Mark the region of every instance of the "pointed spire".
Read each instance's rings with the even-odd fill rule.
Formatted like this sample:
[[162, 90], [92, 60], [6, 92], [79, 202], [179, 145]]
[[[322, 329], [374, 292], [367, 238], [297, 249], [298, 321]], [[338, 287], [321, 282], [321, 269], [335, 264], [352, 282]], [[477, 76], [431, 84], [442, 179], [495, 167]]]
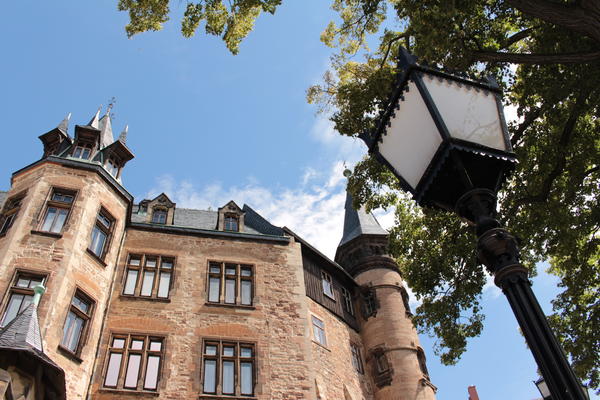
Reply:
[[61, 121], [57, 127], [59, 130], [65, 134], [68, 134], [68, 125], [71, 117], [71, 113], [67, 113], [69, 114]]
[[128, 125], [126, 125], [124, 129], [120, 134], [118, 138], [118, 140], [122, 142], [124, 144], [126, 144], [127, 135], [128, 131]]
[[0, 331], [0, 342], [5, 346], [10, 345], [10, 347], [21, 348], [31, 347], [43, 353], [43, 348], [40, 331], [37, 313], [37, 308], [32, 302]]
[[101, 132], [100, 140], [101, 148], [106, 147], [114, 142], [110, 113], [112, 108], [112, 104], [108, 105], [106, 114], [100, 119], [99, 124]]
[[88, 124], [88, 126], [90, 126], [94, 128], [99, 129], [99, 118], [102, 107], [102, 104], [98, 109], [96, 113], [92, 119]]
[[376, 219], [371, 213], [367, 213], [364, 206], [357, 210], [354, 209], [353, 202], [351, 194], [347, 191], [345, 210], [344, 225], [343, 236], [338, 247], [362, 235], [376, 235], [387, 236], [388, 232], [382, 228]]

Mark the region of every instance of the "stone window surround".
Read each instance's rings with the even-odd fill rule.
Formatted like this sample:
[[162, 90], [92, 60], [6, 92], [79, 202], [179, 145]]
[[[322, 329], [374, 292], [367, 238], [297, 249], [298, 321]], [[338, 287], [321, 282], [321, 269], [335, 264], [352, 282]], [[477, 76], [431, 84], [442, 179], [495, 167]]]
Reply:
[[0, 214], [0, 237], [4, 236], [12, 226], [14, 222], [18, 215], [20, 209], [25, 198], [27, 194], [27, 190], [24, 190], [6, 199], [1, 213]]
[[[249, 308], [254, 308], [256, 291], [255, 282], [256, 269], [254, 265], [237, 262], [217, 260], [208, 260], [207, 276], [206, 281], [206, 305], [219, 305], [232, 307]], [[235, 279], [235, 298], [233, 303], [225, 301], [226, 278]], [[219, 301], [210, 301], [211, 291], [211, 279], [219, 278]], [[242, 304], [242, 281], [250, 282], [250, 300], [249, 304]], [[227, 275], [226, 270], [228, 265], [236, 268], [236, 275]], [[216, 267], [218, 263], [221, 272], [212, 272], [210, 267]], [[242, 269], [250, 269], [250, 275], [242, 276]]]
[[42, 278], [42, 282], [46, 287], [49, 277], [48, 272], [29, 269], [19, 268], [15, 268], [11, 278], [10, 283], [5, 292], [4, 296], [2, 300], [2, 305], [0, 317], [0, 323], [4, 319], [10, 299], [13, 293], [19, 293], [33, 296], [33, 288], [21, 288], [17, 286], [16, 287], [19, 276], [30, 276], [35, 277]]
[[238, 218], [237, 228], [237, 232], [244, 232], [245, 222], [245, 214], [233, 200], [231, 200], [226, 204], [218, 209], [218, 213], [217, 230], [228, 232], [232, 232], [225, 229], [225, 218], [234, 216]]
[[361, 353], [361, 346], [351, 341], [350, 345], [351, 351], [352, 363], [356, 371], [361, 374], [364, 374], [364, 365]]
[[369, 351], [367, 362], [371, 362], [371, 369], [374, 382], [378, 388], [390, 385], [394, 375], [394, 371], [387, 357], [387, 353], [392, 350], [383, 345], [378, 345]]
[[[199, 399], [204, 400], [257, 400], [257, 395], [261, 390], [261, 385], [258, 375], [258, 360], [257, 353], [258, 343], [253, 340], [217, 337], [209, 337], [203, 337], [200, 343], [200, 357], [201, 361], [200, 365], [201, 369], [200, 374], [200, 388]], [[222, 345], [234, 345], [237, 351], [234, 357], [228, 357], [235, 360], [235, 365], [236, 375], [234, 376], [235, 388], [235, 394], [219, 394], [222, 384], [221, 377], [222, 361]], [[253, 393], [250, 395], [244, 395], [240, 394], [240, 385], [241, 377], [239, 374], [241, 360], [249, 360], [252, 364], [253, 373], [252, 378]], [[205, 361], [207, 358], [216, 360], [217, 368], [215, 393], [204, 393], [204, 387]], [[242, 347], [250, 347], [252, 350], [252, 357], [248, 358], [241, 358], [238, 350]], [[217, 344], [216, 356], [207, 356], [205, 353], [206, 344]]]
[[[135, 299], [155, 301], [170, 302], [171, 294], [174, 287], [173, 283], [175, 278], [176, 257], [168, 255], [149, 254], [137, 253], [128, 253], [126, 262], [123, 269], [122, 286], [120, 297], [128, 299]], [[140, 293], [143, 285], [144, 274], [147, 269], [145, 261], [149, 258], [156, 258], [156, 266], [151, 268], [154, 272], [153, 284], [150, 296], [145, 296]], [[167, 297], [158, 297], [159, 290], [161, 273], [168, 273], [170, 270], [170, 275]], [[134, 294], [129, 294], [125, 293], [128, 277], [128, 270], [138, 270], [134, 287]], [[136, 256], [139, 256], [140, 264], [136, 265], [131, 264], [131, 259]], [[167, 261], [171, 261], [171, 268], [162, 268], [163, 260]]]
[[[125, 333], [121, 331], [111, 331], [107, 345], [107, 349], [100, 379], [100, 391], [104, 392], [158, 396], [163, 380], [164, 366], [166, 362], [166, 349], [167, 337], [164, 333], [140, 332], [131, 332]], [[141, 361], [139, 366], [138, 381], [139, 388], [135, 389], [124, 388], [125, 377], [127, 370], [127, 363], [130, 350], [130, 343], [132, 339], [144, 339], [144, 349], [132, 351], [137, 354], [142, 354]], [[143, 389], [146, 373], [148, 355], [160, 355], [157, 377], [157, 385], [156, 389]], [[119, 369], [116, 386], [106, 386], [105, 381], [111, 357], [111, 353], [122, 353], [122, 358], [119, 365]], [[161, 350], [158, 352], [148, 350], [148, 345], [152, 339], [161, 342]], [[113, 348], [114, 338], [126, 340], [122, 349]]]
[[[40, 212], [38, 216], [37, 229], [32, 232], [34, 233], [38, 233], [61, 237], [62, 233], [67, 229], [73, 210], [78, 199], [79, 189], [60, 186], [51, 186]], [[52, 207], [68, 210], [67, 214], [59, 232], [53, 232], [42, 229], [47, 215], [48, 209]], [[73, 196], [72, 201], [69, 203], [56, 201], [52, 198], [56, 192], [62, 192]]]
[[[77, 362], [82, 362], [81, 355], [82, 351], [88, 340], [93, 320], [97, 302], [95, 298], [93, 297], [79, 286], [75, 286], [75, 287], [70, 298], [71, 299], [67, 308], [63, 324], [63, 329], [67, 322], [70, 313], [72, 309], [76, 308], [72, 303], [73, 298], [78, 295], [89, 301], [90, 309], [83, 318], [85, 319], [84, 326], [80, 334], [76, 351], [74, 352], [62, 345], [62, 341], [63, 331], [61, 331], [61, 339], [58, 346], [58, 350], [64, 355]], [[78, 314], [82, 314], [82, 312], [75, 312]]]
[[[100, 204], [95, 214], [96, 216], [90, 234], [90, 241], [88, 246], [86, 249], [87, 254], [88, 254], [98, 261], [104, 266], [106, 266], [105, 258], [109, 251], [112, 244], [113, 234], [118, 221], [113, 216], [108, 210], [108, 209]], [[94, 252], [90, 247], [92, 244], [93, 232], [97, 227], [106, 235], [101, 254], [99, 255]], [[101, 215], [110, 221], [110, 228], [105, 226], [97, 219]]]
[[[316, 344], [324, 348], [325, 349], [330, 350], [327, 346], [327, 339], [325, 323], [323, 318], [316, 315], [310, 312], [311, 328], [312, 326], [311, 333], [312, 341]], [[320, 333], [317, 337], [317, 330]]]
[[[168, 219], [168, 208], [162, 205], [157, 205], [152, 208], [151, 218], [150, 222], [152, 223], [159, 224], [166, 224]], [[164, 216], [164, 222], [161, 217], [161, 216]], [[156, 219], [161, 219], [160, 221]]]

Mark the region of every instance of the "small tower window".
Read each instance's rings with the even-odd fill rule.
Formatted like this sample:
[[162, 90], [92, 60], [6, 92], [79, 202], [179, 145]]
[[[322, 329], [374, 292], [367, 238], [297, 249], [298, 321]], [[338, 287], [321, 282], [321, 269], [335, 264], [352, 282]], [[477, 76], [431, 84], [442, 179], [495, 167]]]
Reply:
[[79, 145], [75, 147], [75, 148], [72, 155], [75, 159], [76, 158], [87, 160], [90, 158], [91, 152], [91, 146], [89, 145]]
[[106, 170], [114, 177], [116, 178], [118, 176], [119, 170], [119, 165], [114, 159], [110, 158], [106, 160], [105, 166]]
[[239, 219], [237, 215], [231, 214], [226, 214], [224, 220], [224, 228], [222, 228], [226, 231], [238, 232], [239, 230]]
[[167, 216], [167, 211], [163, 209], [154, 209], [152, 215], [152, 223], [162, 224], [166, 224]]
[[417, 347], [417, 356], [421, 372], [427, 377], [429, 377], [429, 375], [426, 364], [426, 359], [424, 351], [421, 347]]

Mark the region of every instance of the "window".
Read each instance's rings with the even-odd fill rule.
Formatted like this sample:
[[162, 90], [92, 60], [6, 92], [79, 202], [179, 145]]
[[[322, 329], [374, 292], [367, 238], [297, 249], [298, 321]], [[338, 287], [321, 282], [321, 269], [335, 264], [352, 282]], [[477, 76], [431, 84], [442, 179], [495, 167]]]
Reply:
[[52, 190], [50, 198], [47, 202], [43, 220], [40, 230], [45, 232], [60, 233], [62, 230], [69, 214], [75, 197], [76, 192], [56, 188]]
[[104, 377], [104, 386], [110, 388], [115, 388], [133, 390], [140, 390], [157, 391], [159, 382], [161, 363], [164, 358], [164, 338], [141, 335], [114, 335], [111, 339], [106, 370]]
[[152, 223], [165, 224], [167, 219], [167, 211], [163, 209], [153, 209], [152, 218]]
[[253, 270], [252, 266], [229, 263], [210, 262], [208, 276], [208, 302], [236, 305], [252, 305], [253, 295]]
[[360, 374], [364, 373], [363, 365], [359, 347], [352, 343], [350, 344], [351, 350], [352, 363], [357, 372], [362, 373]]
[[427, 377], [429, 377], [428, 370], [426, 364], [426, 359], [424, 351], [421, 347], [417, 347], [417, 356], [421, 372]]
[[233, 214], [225, 214], [224, 221], [224, 231], [229, 231], [238, 232], [239, 230], [239, 219], [237, 215]]
[[110, 174], [111, 175], [116, 178], [118, 176], [119, 170], [119, 164], [112, 158], [108, 158], [105, 164], [105, 168]]
[[95, 224], [92, 230], [91, 241], [89, 248], [90, 251], [99, 258], [103, 259], [108, 249], [108, 247], [114, 222], [113, 218], [103, 209], [101, 209], [97, 216]]
[[381, 352], [382, 353], [377, 354], [375, 359], [375, 363], [376, 371], [378, 374], [382, 374], [386, 373], [389, 369], [389, 364], [386, 356], [385, 353]]
[[209, 394], [226, 395], [234, 395], [250, 396], [254, 394], [255, 378], [255, 349], [253, 344], [215, 340], [205, 340], [203, 344], [203, 364], [202, 381], [203, 393]]
[[366, 287], [362, 287], [362, 310], [363, 318], [366, 320], [371, 317], [375, 317], [377, 313], [377, 310], [379, 306], [374, 289]]
[[332, 280], [331, 275], [330, 275], [324, 271], [321, 271], [323, 292], [325, 295], [334, 300], [335, 300], [333, 289]]
[[25, 196], [24, 192], [8, 199], [5, 204], [3, 212], [0, 218], [0, 235], [5, 235], [12, 225], [17, 216], [20, 207]]
[[174, 268], [174, 257], [146, 255], [130, 255], [128, 261], [125, 273], [125, 282], [123, 288], [123, 295], [136, 296], [155, 298], [168, 298], [171, 286], [172, 275]]
[[92, 314], [94, 306], [94, 302], [80, 290], [77, 289], [72, 299], [67, 318], [64, 325], [62, 339], [60, 344], [62, 348], [66, 349], [74, 354], [79, 354], [83, 345], [85, 336]]
[[4, 326], [12, 320], [31, 303], [34, 293], [33, 288], [37, 285], [42, 285], [45, 281], [45, 276], [26, 273], [24, 272], [18, 272], [16, 275], [12, 285], [9, 290], [8, 302], [1, 321], [0, 326]]
[[71, 157], [87, 160], [90, 158], [91, 152], [91, 145], [85, 144], [78, 144], [74, 149]]
[[373, 359], [373, 363], [372, 368], [374, 381], [377, 387], [381, 387], [385, 386], [390, 385], [393, 377], [393, 371], [390, 365], [386, 354], [386, 350], [380, 347], [373, 350], [372, 353]]
[[400, 289], [404, 307], [405, 309], [405, 315], [408, 317], [412, 316], [411, 309], [410, 311], [409, 297], [408, 293], [405, 287], [401, 286]]
[[343, 305], [344, 311], [348, 312], [349, 314], [354, 315], [354, 311], [352, 295], [346, 288], [342, 287]]
[[325, 332], [325, 326], [322, 320], [314, 316], [312, 316], [313, 333], [314, 339], [316, 342], [324, 346], [327, 346], [327, 342]]

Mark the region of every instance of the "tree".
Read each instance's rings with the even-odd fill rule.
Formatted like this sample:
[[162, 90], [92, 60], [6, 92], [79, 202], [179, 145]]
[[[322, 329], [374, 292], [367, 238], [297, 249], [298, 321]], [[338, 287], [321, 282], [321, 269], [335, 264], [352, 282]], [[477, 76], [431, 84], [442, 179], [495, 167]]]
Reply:
[[[332, 0], [332, 7], [339, 13], [340, 21], [328, 25], [320, 38], [325, 44], [338, 50], [332, 58], [332, 71], [326, 72], [322, 84], [309, 88], [307, 98], [329, 112], [338, 132], [349, 137], [373, 128], [379, 112], [384, 108], [397, 73], [395, 69], [398, 46], [402, 44], [422, 60], [474, 74], [492, 74], [504, 86], [507, 102], [516, 107], [519, 120], [510, 124], [511, 140], [520, 162], [501, 193], [499, 202], [505, 226], [522, 239], [523, 262], [535, 274], [535, 262], [549, 260], [551, 272], [559, 277], [562, 291], [553, 302], [554, 313], [550, 320], [559, 338], [572, 360], [576, 373], [592, 387], [598, 389], [600, 385], [600, 221], [600, 123], [598, 119], [600, 94], [600, 3], [596, 0]], [[404, 277], [422, 303], [414, 318], [419, 330], [436, 334], [438, 341], [436, 350], [445, 364], [455, 363], [466, 349], [467, 339], [481, 333], [484, 318], [479, 302], [487, 278], [476, 260], [473, 237], [460, 220], [452, 214], [431, 210], [420, 210], [400, 190], [394, 177], [368, 156], [355, 166], [349, 185], [357, 205], [366, 204], [368, 208], [396, 207], [396, 224], [391, 233], [391, 249], [401, 268]], [[281, 0], [238, 0], [228, 7], [220, 0], [203, 0], [188, 6], [182, 25], [183, 35], [191, 36], [204, 20], [207, 33], [222, 36], [230, 50], [235, 53], [261, 11], [274, 12]], [[159, 28], [168, 15], [168, 0], [120, 0], [119, 7], [130, 12], [131, 23], [127, 28], [128, 34]], [[366, 45], [368, 36], [380, 34], [379, 46], [371, 51]], [[363, 62], [355, 61], [357, 51], [365, 56]]]

